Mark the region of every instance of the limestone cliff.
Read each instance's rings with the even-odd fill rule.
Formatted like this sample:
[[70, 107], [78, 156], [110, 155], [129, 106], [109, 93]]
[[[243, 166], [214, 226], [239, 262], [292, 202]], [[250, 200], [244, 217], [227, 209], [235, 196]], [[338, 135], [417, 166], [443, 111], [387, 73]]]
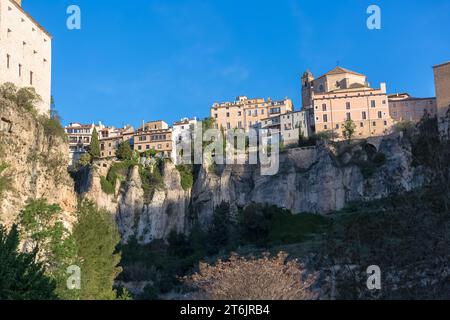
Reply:
[[[424, 175], [421, 168], [414, 169], [411, 165], [411, 153], [410, 146], [402, 141], [401, 136], [395, 135], [379, 139], [372, 139], [371, 143], [349, 145], [341, 144], [336, 146], [322, 145], [316, 148], [290, 149], [280, 155], [280, 169], [277, 175], [269, 176], [261, 176], [257, 166], [225, 166], [219, 170], [219, 174], [211, 173], [202, 168], [192, 193], [192, 211], [199, 221], [207, 225], [214, 208], [224, 201], [230, 203], [232, 208], [244, 207], [251, 203], [269, 204], [288, 209], [294, 213], [310, 212], [324, 214], [341, 209], [349, 202], [361, 200], [366, 201], [382, 198], [394, 193], [409, 191], [424, 184]], [[370, 159], [372, 153], [383, 158], [381, 163], [373, 164]], [[365, 176], [363, 175], [368, 169], [372, 170]]]
[[164, 188], [155, 192], [149, 204], [144, 204], [142, 187], [137, 167], [130, 170], [124, 183], [116, 185], [116, 194], [110, 197], [102, 192], [99, 178], [106, 175], [110, 163], [97, 164], [96, 169], [91, 170], [84, 195], [116, 214], [119, 227], [125, 240], [134, 234], [141, 243], [147, 243], [155, 239], [164, 239], [173, 230], [180, 232], [189, 232], [190, 227], [197, 221], [205, 227], [209, 226], [214, 209], [223, 202], [228, 202], [234, 212], [252, 203], [258, 203], [274, 205], [288, 209], [294, 213], [311, 212], [323, 215], [342, 208], [349, 202], [360, 200], [366, 201], [383, 198], [390, 194], [406, 192], [421, 186], [426, 182], [426, 175], [420, 167], [416, 168], [412, 166], [411, 146], [399, 134], [362, 142], [333, 144], [322, 144], [316, 147], [289, 149], [280, 154], [280, 168], [278, 174], [271, 176], [262, 176], [258, 165], [235, 165], [217, 166], [213, 172], [206, 165], [200, 168], [191, 192], [185, 191], [181, 188], [179, 173], [170, 161], [166, 162], [163, 169]]
[[102, 191], [101, 184], [101, 177], [106, 175], [112, 163], [111, 161], [97, 161], [92, 168], [86, 170], [82, 175], [79, 191], [83, 198], [94, 201], [101, 207], [115, 214], [118, 225], [123, 241], [127, 241], [131, 236], [135, 236], [140, 243], [148, 243], [155, 239], [165, 239], [172, 230], [181, 233], [186, 232], [187, 225], [186, 220], [190, 198], [190, 191], [184, 191], [181, 185], [180, 176], [174, 165], [169, 161], [164, 162], [162, 171], [163, 183], [163, 188], [155, 190], [149, 203], [145, 203], [141, 178], [137, 166], [130, 167], [126, 180], [122, 183], [117, 181], [114, 195], [109, 195]]
[[73, 214], [77, 205], [77, 199], [72, 180], [67, 172], [68, 157], [67, 153], [68, 145], [63, 137], [52, 134], [51, 130], [47, 125], [46, 119], [20, 109], [14, 104], [9, 101], [0, 98], [0, 165], [3, 164], [6, 169], [1, 173], [4, 183], [3, 189], [0, 195], [0, 223], [10, 226], [15, 220], [16, 216], [24, 206], [28, 199], [46, 198], [49, 203], [59, 204], [64, 211], [65, 221], [72, 222], [74, 218]]

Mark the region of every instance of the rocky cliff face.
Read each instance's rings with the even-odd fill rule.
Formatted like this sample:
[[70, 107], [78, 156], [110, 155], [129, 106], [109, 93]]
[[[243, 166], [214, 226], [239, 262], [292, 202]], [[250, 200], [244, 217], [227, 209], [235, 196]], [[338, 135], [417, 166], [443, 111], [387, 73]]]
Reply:
[[141, 179], [137, 166], [130, 168], [127, 178], [123, 183], [117, 182], [115, 195], [108, 195], [101, 190], [101, 177], [106, 175], [113, 162], [107, 161], [98, 161], [93, 168], [84, 173], [84, 177], [80, 189], [83, 198], [94, 201], [101, 207], [116, 215], [116, 219], [122, 238], [125, 243], [132, 235], [141, 243], [148, 243], [155, 239], [166, 239], [172, 230], [181, 233], [187, 232], [187, 225], [186, 220], [190, 198], [190, 192], [183, 190], [179, 173], [171, 162], [167, 161], [163, 164], [162, 174], [164, 188], [155, 191], [149, 203], [145, 203]]
[[[230, 203], [233, 208], [244, 207], [251, 203], [261, 203], [285, 208], [295, 213], [309, 212], [323, 214], [341, 209], [349, 202], [362, 200], [367, 201], [382, 198], [394, 193], [406, 192], [422, 185], [425, 181], [421, 168], [415, 169], [411, 166], [412, 159], [410, 147], [400, 136], [396, 135], [380, 139], [374, 139], [368, 144], [355, 144], [349, 147], [345, 143], [337, 146], [323, 145], [316, 148], [304, 149], [290, 149], [280, 155], [280, 169], [277, 175], [269, 176], [261, 176], [257, 166], [224, 166], [219, 174], [211, 174], [203, 167], [192, 193], [192, 211], [203, 224], [208, 224], [214, 208], [224, 201]], [[377, 153], [383, 162], [373, 163], [370, 157], [376, 158]], [[369, 171], [364, 177], [365, 171]]]
[[77, 205], [77, 199], [72, 180], [67, 172], [68, 157], [67, 152], [68, 146], [63, 138], [50, 134], [45, 125], [45, 120], [20, 109], [9, 101], [0, 99], [0, 164], [4, 164], [6, 168], [1, 174], [5, 183], [0, 196], [0, 223], [8, 226], [15, 221], [17, 215], [24, 206], [28, 199], [45, 198], [51, 203], [59, 204], [64, 211], [65, 221], [70, 222], [74, 220], [73, 214]]
[[278, 174], [271, 176], [262, 176], [258, 165], [235, 165], [217, 166], [213, 173], [207, 166], [201, 167], [191, 192], [182, 191], [179, 174], [172, 163], [166, 162], [163, 169], [164, 190], [155, 191], [150, 204], [144, 204], [142, 187], [137, 168], [131, 169], [124, 184], [116, 186], [116, 195], [108, 196], [101, 191], [100, 176], [105, 176], [110, 163], [99, 164], [89, 175], [84, 195], [116, 214], [119, 227], [125, 240], [134, 234], [141, 243], [147, 243], [155, 239], [165, 239], [172, 230], [186, 233], [195, 221], [199, 221], [201, 225], [206, 226], [210, 223], [214, 209], [223, 202], [228, 202], [234, 212], [252, 203], [274, 205], [288, 209], [294, 213], [311, 212], [323, 215], [342, 208], [349, 202], [361, 200], [365, 201], [383, 198], [391, 194], [409, 191], [426, 183], [426, 175], [421, 168], [412, 168], [411, 146], [398, 135], [394, 135], [380, 139], [373, 139], [365, 143], [325, 145], [309, 148], [288, 149], [280, 155], [280, 168]]

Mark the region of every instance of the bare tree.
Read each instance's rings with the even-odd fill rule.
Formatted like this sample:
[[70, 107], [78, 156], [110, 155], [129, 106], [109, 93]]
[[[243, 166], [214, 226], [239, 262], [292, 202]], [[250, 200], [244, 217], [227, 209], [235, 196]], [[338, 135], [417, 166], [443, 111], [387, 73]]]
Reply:
[[248, 259], [234, 255], [226, 262], [220, 260], [213, 266], [205, 263], [201, 263], [199, 273], [183, 278], [186, 283], [200, 290], [200, 296], [215, 300], [308, 300], [317, 299], [318, 294], [312, 290], [311, 286], [315, 283], [317, 276], [312, 274], [307, 274], [303, 265], [299, 264], [296, 260], [287, 261], [287, 254], [281, 251], [277, 256], [272, 258], [267, 253], [260, 259], [252, 258]]

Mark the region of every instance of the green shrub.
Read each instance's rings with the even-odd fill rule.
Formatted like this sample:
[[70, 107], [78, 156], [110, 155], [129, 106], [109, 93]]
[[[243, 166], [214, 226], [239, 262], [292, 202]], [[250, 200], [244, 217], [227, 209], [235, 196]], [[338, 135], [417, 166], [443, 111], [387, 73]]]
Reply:
[[67, 140], [67, 135], [66, 137], [65, 131], [59, 120], [56, 118], [49, 118], [45, 116], [43, 116], [39, 118], [44, 128], [45, 135], [47, 136], [60, 138], [64, 140]]
[[181, 184], [182, 188], [186, 191], [192, 189], [193, 184], [194, 180], [193, 173], [193, 167], [188, 165], [178, 165], [176, 167], [180, 174], [181, 180]]
[[101, 182], [100, 180], [102, 191], [105, 192], [107, 194], [111, 195], [115, 193], [115, 185], [106, 178], [105, 177], [101, 177]]
[[161, 173], [161, 161], [157, 161], [152, 167], [147, 167], [139, 166], [139, 173], [141, 178], [142, 186], [144, 193], [144, 203], [150, 203], [156, 190], [161, 190], [164, 188], [164, 184]]
[[127, 141], [124, 141], [119, 144], [119, 145], [116, 155], [119, 160], [132, 160], [133, 154], [133, 152], [130, 145]]
[[319, 215], [303, 213], [304, 214], [292, 214], [290, 211], [273, 206], [267, 206], [256, 204], [252, 204], [239, 213], [239, 223], [242, 240], [246, 243], [268, 246], [275, 245], [300, 243], [308, 239], [311, 235], [319, 233], [327, 223], [327, 219]]
[[92, 160], [90, 154], [88, 153], [82, 154], [78, 161], [78, 166], [83, 167], [89, 166], [90, 165]]
[[37, 114], [35, 106], [42, 101], [40, 96], [38, 95], [33, 87], [27, 87], [18, 89], [14, 84], [10, 83], [5, 83], [0, 86], [0, 97], [8, 100], [14, 103], [19, 107], [35, 115]]

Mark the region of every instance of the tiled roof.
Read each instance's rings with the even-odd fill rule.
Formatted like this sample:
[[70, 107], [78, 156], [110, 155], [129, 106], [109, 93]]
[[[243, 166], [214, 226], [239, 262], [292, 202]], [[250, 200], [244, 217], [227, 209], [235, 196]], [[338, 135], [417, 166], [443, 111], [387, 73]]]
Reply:
[[353, 74], [361, 76], [365, 76], [364, 75], [344, 68], [338, 66], [325, 74], [326, 75], [333, 75], [347, 73]]
[[447, 62], [433, 66], [433, 68], [436, 68], [444, 66], [448, 64], [450, 64], [450, 61]]

